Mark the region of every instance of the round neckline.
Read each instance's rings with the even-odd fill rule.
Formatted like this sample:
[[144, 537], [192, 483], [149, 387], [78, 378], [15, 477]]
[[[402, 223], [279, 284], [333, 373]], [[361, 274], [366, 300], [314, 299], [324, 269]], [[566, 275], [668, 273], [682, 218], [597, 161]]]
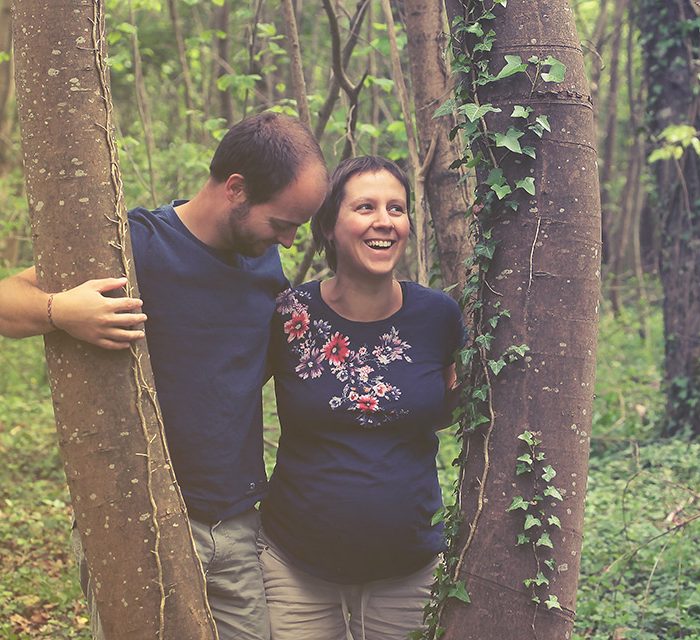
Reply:
[[324, 300], [321, 290], [321, 281], [315, 281], [318, 298], [322, 307], [337, 318], [345, 322], [363, 325], [369, 325], [386, 322], [393, 319], [400, 314], [401, 314], [406, 305], [407, 297], [407, 289], [405, 281], [398, 281], [401, 289], [402, 298], [401, 305], [397, 310], [387, 317], [375, 320], [366, 321], [354, 320], [347, 318], [336, 311]]

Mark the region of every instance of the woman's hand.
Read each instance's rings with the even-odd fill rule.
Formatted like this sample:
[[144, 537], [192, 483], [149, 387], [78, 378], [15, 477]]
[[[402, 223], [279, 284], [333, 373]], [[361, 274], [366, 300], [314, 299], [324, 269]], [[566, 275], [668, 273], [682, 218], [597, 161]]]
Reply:
[[134, 327], [146, 321], [146, 315], [140, 312], [143, 303], [140, 299], [127, 297], [113, 298], [101, 294], [122, 288], [127, 284], [127, 279], [122, 277], [90, 280], [76, 287], [64, 292], [54, 294], [51, 303], [51, 319], [55, 327], [65, 331], [75, 338], [106, 349], [116, 350], [129, 348], [132, 341], [142, 339], [145, 335], [143, 330]]

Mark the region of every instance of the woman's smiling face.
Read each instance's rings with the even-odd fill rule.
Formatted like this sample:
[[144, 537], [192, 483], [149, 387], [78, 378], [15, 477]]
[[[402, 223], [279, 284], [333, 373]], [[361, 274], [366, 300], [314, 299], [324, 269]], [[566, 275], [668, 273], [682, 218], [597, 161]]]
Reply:
[[397, 263], [404, 253], [410, 230], [405, 189], [396, 177], [386, 170], [375, 172], [359, 173], [350, 177], [344, 186], [344, 195], [339, 207], [336, 224], [330, 236], [337, 254], [337, 273], [345, 271], [357, 276], [382, 276], [391, 275]]

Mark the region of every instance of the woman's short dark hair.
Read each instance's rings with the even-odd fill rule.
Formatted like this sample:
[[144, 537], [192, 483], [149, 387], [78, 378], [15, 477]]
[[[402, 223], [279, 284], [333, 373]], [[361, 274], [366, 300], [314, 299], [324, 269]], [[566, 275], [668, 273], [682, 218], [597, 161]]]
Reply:
[[[331, 174], [329, 191], [321, 207], [311, 220], [311, 228], [316, 249], [319, 253], [324, 252], [328, 265], [334, 272], [337, 267], [337, 256], [334, 244], [328, 237], [335, 227], [341, 203], [345, 195], [345, 186], [350, 178], [359, 174], [387, 171], [393, 175], [402, 185], [406, 194], [407, 215], [410, 210], [411, 202], [411, 193], [410, 186], [407, 176], [399, 166], [392, 161], [380, 156], [362, 156], [343, 160]], [[409, 215], [409, 220], [411, 231], [413, 230], [413, 222]]]
[[268, 111], [245, 119], [231, 127], [219, 144], [213, 156], [210, 166], [210, 176], [219, 183], [226, 181], [230, 175], [237, 173], [244, 177], [247, 197], [250, 204], [265, 203], [294, 181], [300, 168], [310, 160], [317, 160], [326, 167], [321, 149], [308, 128], [298, 119], [282, 114]]

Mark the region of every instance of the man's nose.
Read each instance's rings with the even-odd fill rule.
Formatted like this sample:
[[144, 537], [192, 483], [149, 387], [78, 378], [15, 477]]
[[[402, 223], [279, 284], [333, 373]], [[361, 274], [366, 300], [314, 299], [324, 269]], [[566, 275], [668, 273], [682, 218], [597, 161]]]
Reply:
[[283, 233], [278, 236], [278, 242], [284, 247], [288, 249], [292, 246], [296, 235], [297, 229], [293, 229]]

